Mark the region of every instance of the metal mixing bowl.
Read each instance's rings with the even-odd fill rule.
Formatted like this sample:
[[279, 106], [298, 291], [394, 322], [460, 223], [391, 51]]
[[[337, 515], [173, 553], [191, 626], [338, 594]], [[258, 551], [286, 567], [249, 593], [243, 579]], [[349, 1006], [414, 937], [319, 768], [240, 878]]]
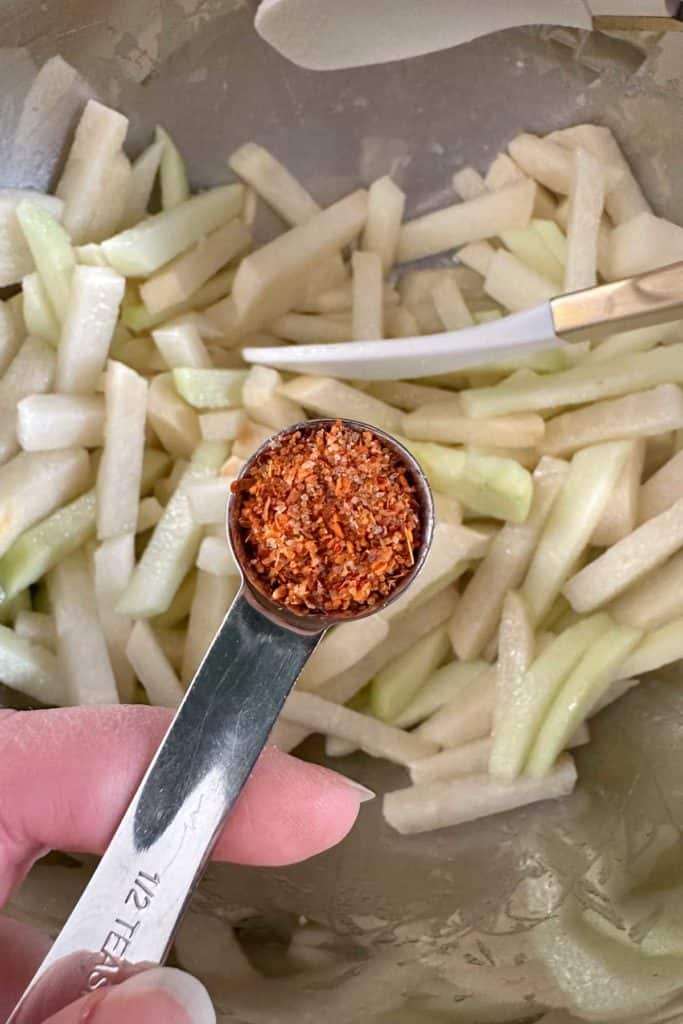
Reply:
[[[683, 949], [633, 991], [628, 987], [645, 954], [619, 952], [617, 939], [590, 959], [590, 935], [566, 940], [572, 918], [590, 911], [618, 928], [618, 880], [640, 885], [659, 855], [680, 854], [678, 822], [683, 820], [683, 777], [679, 756], [683, 705], [674, 680], [647, 683], [599, 719], [591, 747], [579, 755], [582, 788], [571, 801], [414, 839], [395, 836], [382, 824], [379, 805], [364, 809], [359, 826], [341, 847], [310, 863], [281, 871], [212, 867], [197, 897], [176, 960], [208, 979], [222, 1019], [243, 1022], [309, 1022], [325, 1016], [337, 1024], [536, 1020], [544, 1007], [568, 1005], [587, 1019], [649, 1020], [643, 1006], [665, 1004], [683, 978]], [[683, 122], [683, 35], [611, 37], [548, 29], [509, 32], [426, 58], [352, 72], [310, 73], [292, 67], [264, 44], [252, 30], [253, 5], [242, 0], [0, 0], [3, 32], [0, 53], [0, 178], [3, 184], [46, 186], [54, 175], [66, 130], [74, 121], [86, 90], [84, 82], [25, 102], [37, 68], [59, 53], [103, 99], [131, 116], [131, 152], [147, 142], [156, 122], [164, 122], [186, 156], [194, 185], [207, 186], [226, 179], [226, 158], [238, 143], [252, 138], [274, 150], [324, 203], [389, 171], [410, 196], [410, 212], [429, 208], [450, 195], [450, 174], [466, 162], [483, 168], [512, 135], [524, 129], [541, 132], [580, 121], [604, 122], [615, 130], [658, 212], [683, 222], [683, 176], [679, 173]], [[82, 868], [66, 862], [40, 869], [35, 884], [18, 895], [14, 911], [58, 927], [83, 879]], [[235, 987], [221, 969], [221, 922], [231, 921], [252, 960], [271, 977], [256, 989]], [[300, 914], [318, 926], [319, 967], [281, 978], [289, 937], [301, 926]], [[403, 772], [354, 756], [342, 767], [378, 790], [406, 785]], [[620, 993], [619, 1016], [601, 1006], [601, 986]], [[683, 881], [676, 873], [667, 877], [670, 892]], [[11, 144], [19, 125], [23, 145]]]

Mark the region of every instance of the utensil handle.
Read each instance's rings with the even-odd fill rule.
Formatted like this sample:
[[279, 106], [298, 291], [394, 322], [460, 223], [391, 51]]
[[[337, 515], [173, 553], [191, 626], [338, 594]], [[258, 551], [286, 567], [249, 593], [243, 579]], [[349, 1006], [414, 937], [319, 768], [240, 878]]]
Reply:
[[596, 340], [617, 332], [670, 323], [683, 318], [683, 261], [627, 279], [556, 298], [550, 302], [556, 335], [566, 339], [577, 340]]
[[177, 925], [217, 837], [271, 731], [286, 698], [324, 632], [306, 633], [278, 624], [256, 606], [249, 592], [243, 588], [227, 615], [93, 877], [7, 1024], [37, 1024], [86, 993], [122, 981], [143, 966], [162, 963], [169, 950]]

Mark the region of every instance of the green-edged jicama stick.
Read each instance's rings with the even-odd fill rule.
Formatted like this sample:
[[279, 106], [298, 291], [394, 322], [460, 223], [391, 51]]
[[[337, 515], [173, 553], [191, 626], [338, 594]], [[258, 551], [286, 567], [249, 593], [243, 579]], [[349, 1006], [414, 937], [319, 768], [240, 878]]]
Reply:
[[60, 221], [63, 215], [63, 202], [58, 198], [29, 189], [0, 189], [0, 288], [16, 284], [35, 270], [33, 257], [24, 235], [17, 213], [18, 206], [24, 201], [43, 207], [56, 221]]
[[46, 342], [37, 338], [27, 338], [17, 352], [0, 380], [0, 465], [16, 453], [19, 447], [17, 435], [17, 406], [21, 400], [31, 395], [38, 395], [48, 391], [51, 387], [55, 376], [56, 362], [54, 352]]
[[99, 466], [96, 486], [98, 539], [102, 540], [134, 532], [137, 520], [145, 437], [148, 386], [145, 379], [121, 363], [110, 360], [106, 373], [105, 403], [104, 446]]
[[225, 458], [225, 447], [219, 443], [202, 442], [196, 450], [191, 464], [183, 476], [134, 571], [133, 575], [117, 606], [118, 611], [133, 618], [147, 618], [161, 614], [168, 609], [179, 586], [194, 562], [201, 538], [202, 527], [195, 523], [191, 513], [187, 491], [189, 484], [195, 480], [208, 478], [216, 474]]
[[146, 621], [137, 621], [133, 626], [126, 647], [126, 653], [138, 679], [142, 684], [152, 705], [175, 708], [181, 701], [184, 691], [151, 626]]
[[170, 210], [187, 201], [190, 193], [184, 162], [182, 157], [171, 137], [161, 126], [157, 125], [155, 133], [155, 141], [163, 143], [163, 147], [160, 164], [161, 201], [163, 210]]
[[239, 577], [234, 575], [227, 576], [205, 573], [200, 570], [197, 574], [197, 581], [189, 619], [181, 665], [180, 677], [183, 684], [188, 685], [203, 659], [240, 587]]
[[35, 266], [58, 321], [63, 322], [67, 312], [71, 282], [76, 263], [71, 241], [66, 231], [42, 205], [35, 204], [30, 201], [24, 201], [17, 206], [16, 215], [31, 253]]
[[33, 394], [19, 401], [17, 407], [17, 436], [20, 447], [26, 451], [42, 451], [73, 447], [95, 448], [102, 446], [104, 433], [104, 401], [102, 396]]
[[446, 704], [453, 701], [468, 688], [474, 685], [477, 678], [490, 667], [487, 662], [480, 660], [467, 662], [454, 660], [444, 665], [430, 676], [403, 711], [391, 723], [401, 728], [412, 728], [428, 718]]
[[135, 695], [135, 675], [126, 654], [126, 647], [132, 626], [132, 619], [116, 612], [116, 605], [131, 577], [135, 561], [135, 540], [132, 532], [105, 540], [96, 548], [93, 558], [95, 594], [99, 619], [105, 639], [121, 703], [132, 703]]
[[498, 658], [496, 666], [496, 693], [492, 734], [494, 740], [488, 772], [497, 777], [506, 777], [501, 767], [505, 759], [501, 749], [504, 739], [515, 728], [509, 724], [516, 715], [519, 704], [525, 700], [525, 678], [534, 658], [535, 642], [534, 632], [524, 600], [516, 591], [509, 591], [503, 603], [498, 641]]
[[38, 644], [32, 642], [4, 625], [0, 625], [0, 677], [4, 683], [47, 705], [66, 705], [69, 701], [58, 661], [53, 652]]
[[602, 695], [610, 686], [615, 673], [638, 643], [642, 636], [642, 631], [623, 626], [612, 626], [594, 641], [565, 681], [556, 696], [539, 731], [528, 758], [526, 770], [531, 777], [540, 778], [550, 772], [555, 761], [578, 726], [583, 722]]
[[181, 398], [194, 408], [201, 409], [231, 408], [242, 404], [242, 390], [248, 371], [244, 370], [178, 368], [172, 371], [175, 387]]
[[439, 627], [416, 643], [409, 652], [387, 664], [375, 677], [372, 683], [370, 697], [370, 706], [375, 717], [390, 722], [396, 719], [412, 700], [426, 681], [451, 653], [451, 649], [446, 626]]
[[[22, 291], [20, 296], [22, 303], [22, 313], [28, 335], [48, 342], [51, 346], [56, 348], [60, 334], [60, 325], [41, 279], [36, 272], [23, 278], [22, 283]], [[3, 363], [0, 357], [0, 365]]]
[[383, 804], [384, 817], [393, 828], [404, 834], [413, 834], [457, 825], [545, 800], [555, 799], [570, 794], [576, 782], [576, 770], [571, 756], [563, 755], [550, 775], [542, 779], [521, 779], [510, 782], [496, 780], [485, 774], [471, 775], [458, 779], [450, 779], [412, 787], [386, 794]]

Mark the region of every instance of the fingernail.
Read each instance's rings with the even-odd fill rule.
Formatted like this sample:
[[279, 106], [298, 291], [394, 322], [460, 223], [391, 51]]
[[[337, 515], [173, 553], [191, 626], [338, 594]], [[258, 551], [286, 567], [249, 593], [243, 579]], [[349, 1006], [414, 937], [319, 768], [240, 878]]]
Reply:
[[361, 804], [370, 801], [376, 797], [376, 793], [370, 789], [352, 779], [345, 776], [339, 776], [345, 780], [347, 785], [359, 794]]
[[[216, 1024], [216, 1015], [208, 993], [201, 983], [192, 976], [180, 970], [172, 968], [153, 968], [136, 975], [117, 988], [112, 990], [105, 1003], [111, 1004], [114, 997], [124, 1001], [129, 1006], [140, 998], [151, 1001], [152, 1008], [154, 996], [158, 1000], [166, 997], [176, 1005], [187, 1019], [187, 1024]], [[170, 1015], [162, 1016], [164, 1007], [160, 1005], [157, 1012], [159, 1020], [168, 1019]], [[150, 1013], [150, 1019], [155, 1019]], [[127, 1019], [122, 1015], [121, 1020]]]

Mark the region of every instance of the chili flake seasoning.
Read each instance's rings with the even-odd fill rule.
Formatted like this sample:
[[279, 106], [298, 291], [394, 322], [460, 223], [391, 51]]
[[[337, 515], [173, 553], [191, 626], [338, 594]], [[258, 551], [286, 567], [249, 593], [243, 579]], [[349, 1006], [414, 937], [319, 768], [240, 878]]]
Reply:
[[246, 476], [231, 485], [238, 501], [236, 517], [250, 574], [269, 597], [293, 611], [305, 614], [355, 614], [373, 607], [388, 597], [412, 570], [420, 541], [420, 508], [414, 484], [408, 479], [402, 459], [386, 444], [369, 430], [360, 430], [338, 421], [287, 433], [262, 453]]

